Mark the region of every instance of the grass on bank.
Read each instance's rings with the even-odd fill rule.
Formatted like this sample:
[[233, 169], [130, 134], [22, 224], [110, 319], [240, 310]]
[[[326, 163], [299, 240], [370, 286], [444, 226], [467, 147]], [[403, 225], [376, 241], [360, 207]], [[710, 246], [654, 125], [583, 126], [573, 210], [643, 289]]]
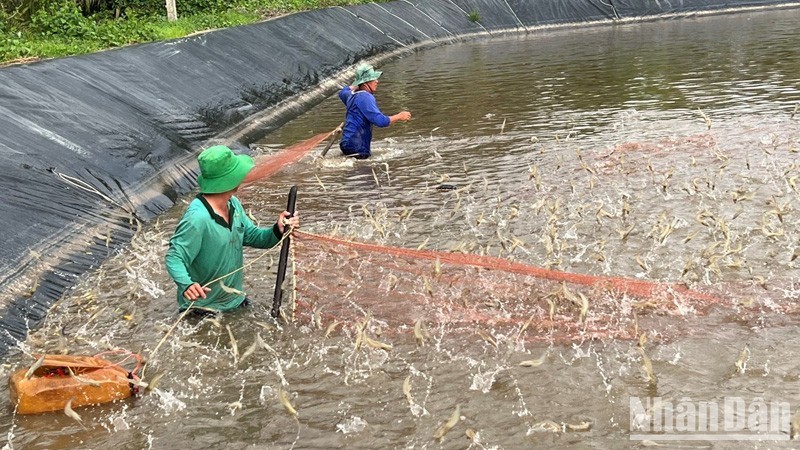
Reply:
[[160, 0], [154, 4], [149, 0], [139, 0], [135, 7], [120, 8], [117, 2], [103, 4], [107, 9], [88, 11], [81, 7], [90, 4], [88, 0], [80, 6], [73, 0], [56, 0], [35, 8], [29, 7], [23, 10], [21, 4], [31, 0], [20, 0], [16, 8], [0, 9], [0, 66], [42, 59], [81, 54], [132, 44], [179, 38], [201, 31], [253, 23], [284, 14], [306, 10], [373, 2], [366, 0], [259, 0], [221, 1], [210, 0], [190, 1], [177, 0], [178, 21], [169, 22], [166, 18], [166, 11], [158, 11], [153, 5], [163, 8], [164, 2]]

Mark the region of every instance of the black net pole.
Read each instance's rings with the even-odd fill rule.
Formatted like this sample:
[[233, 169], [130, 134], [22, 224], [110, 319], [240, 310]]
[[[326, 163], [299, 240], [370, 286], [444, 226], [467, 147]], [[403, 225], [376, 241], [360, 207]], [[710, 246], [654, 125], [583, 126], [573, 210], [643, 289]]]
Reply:
[[[283, 293], [282, 286], [284, 281], [288, 256], [290, 248], [290, 237], [285, 238], [282, 243], [282, 244], [277, 272], [277, 276], [271, 313], [272, 317], [276, 318], [279, 316]], [[295, 211], [295, 207], [297, 190], [297, 186], [292, 186], [289, 192], [286, 211], [294, 215]]]

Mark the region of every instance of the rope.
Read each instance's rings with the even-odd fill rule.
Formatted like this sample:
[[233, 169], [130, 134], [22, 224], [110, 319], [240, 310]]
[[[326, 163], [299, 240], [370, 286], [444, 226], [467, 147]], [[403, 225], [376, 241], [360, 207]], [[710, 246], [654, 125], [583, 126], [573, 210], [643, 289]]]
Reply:
[[66, 183], [77, 188], [94, 194], [111, 204], [120, 208], [127, 212], [133, 214], [130, 210], [117, 202], [108, 196], [100, 192], [93, 186], [75, 177], [70, 176], [54, 170], [53, 173]]
[[296, 308], [297, 302], [297, 283], [295, 259], [295, 252], [294, 241], [290, 240], [289, 242], [290, 248], [291, 261], [292, 281], [292, 310], [291, 319], [293, 323], [295, 319]]
[[52, 169], [50, 170], [60, 179], [69, 185], [81, 190], [94, 194], [106, 201], [110, 204], [119, 208], [129, 214], [129, 224], [133, 225], [134, 219], [136, 223], [136, 229], [134, 233], [134, 237], [137, 237], [142, 227], [141, 221], [133, 209], [133, 208], [124, 206], [108, 196], [104, 194], [88, 183], [75, 177], [70, 176]]
[[131, 358], [137, 361], [135, 368], [129, 371], [132, 377], [138, 381], [138, 380], [142, 379], [135, 374], [139, 369], [143, 367], [143, 357], [140, 355], [124, 349], [118, 349], [116, 350], [106, 351], [94, 355], [94, 357], [102, 357], [106, 355], [112, 355], [123, 354], [126, 356], [120, 361], [111, 365], [122, 369], [128, 371], [122, 365]]

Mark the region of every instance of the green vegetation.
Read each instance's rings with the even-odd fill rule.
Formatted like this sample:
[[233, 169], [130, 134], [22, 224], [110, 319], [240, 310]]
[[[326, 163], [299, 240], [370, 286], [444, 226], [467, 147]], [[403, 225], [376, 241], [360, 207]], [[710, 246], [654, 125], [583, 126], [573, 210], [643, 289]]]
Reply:
[[333, 6], [373, 2], [368, 0], [177, 0], [178, 21], [167, 22], [165, 0], [0, 0], [0, 64], [85, 53], [132, 44], [183, 37], [199, 31], [253, 23], [287, 13]]
[[471, 10], [470, 10], [467, 16], [468, 20], [472, 22], [479, 22], [480, 20], [480, 16], [477, 10], [473, 9]]

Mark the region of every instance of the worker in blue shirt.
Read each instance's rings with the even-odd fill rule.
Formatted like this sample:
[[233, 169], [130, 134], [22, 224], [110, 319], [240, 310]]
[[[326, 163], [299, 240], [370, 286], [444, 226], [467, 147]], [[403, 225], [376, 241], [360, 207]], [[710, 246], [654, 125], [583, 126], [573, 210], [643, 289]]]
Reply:
[[346, 106], [346, 117], [343, 128], [340, 149], [344, 155], [354, 157], [358, 159], [366, 159], [371, 155], [370, 146], [372, 138], [372, 126], [385, 127], [397, 121], [407, 121], [411, 119], [411, 112], [403, 111], [391, 116], [384, 115], [378, 107], [374, 95], [378, 85], [378, 79], [382, 73], [373, 69], [371, 65], [361, 65], [356, 70], [356, 77], [353, 85], [343, 87], [339, 93], [339, 97]]

